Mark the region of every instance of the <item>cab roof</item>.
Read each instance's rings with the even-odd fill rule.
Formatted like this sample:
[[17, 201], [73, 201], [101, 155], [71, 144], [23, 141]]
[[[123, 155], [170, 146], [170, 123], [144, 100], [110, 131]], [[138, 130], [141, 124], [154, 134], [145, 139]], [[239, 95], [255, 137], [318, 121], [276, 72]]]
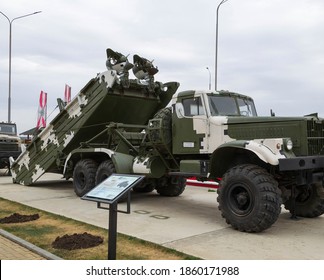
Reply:
[[185, 91], [182, 91], [177, 93], [172, 97], [176, 99], [180, 98], [184, 98], [202, 95], [202, 94], [213, 95], [226, 96], [243, 98], [253, 100], [252, 98], [246, 95], [241, 94], [233, 92], [222, 90], [218, 91], [202, 90], [189, 90]]

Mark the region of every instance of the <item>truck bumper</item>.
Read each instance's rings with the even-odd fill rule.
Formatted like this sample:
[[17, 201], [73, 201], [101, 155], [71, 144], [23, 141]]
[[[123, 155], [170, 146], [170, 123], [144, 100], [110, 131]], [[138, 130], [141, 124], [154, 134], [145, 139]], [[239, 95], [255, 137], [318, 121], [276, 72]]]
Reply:
[[307, 156], [303, 157], [299, 157], [291, 158], [279, 159], [279, 170], [282, 171], [295, 171], [302, 170], [319, 169], [323, 169], [324, 167], [324, 156]]
[[11, 151], [7, 152], [1, 152], [0, 157], [0, 168], [3, 168], [8, 166], [9, 164], [9, 158], [12, 157], [15, 159], [18, 158], [18, 157], [21, 153], [21, 151], [16, 151], [10, 152]]

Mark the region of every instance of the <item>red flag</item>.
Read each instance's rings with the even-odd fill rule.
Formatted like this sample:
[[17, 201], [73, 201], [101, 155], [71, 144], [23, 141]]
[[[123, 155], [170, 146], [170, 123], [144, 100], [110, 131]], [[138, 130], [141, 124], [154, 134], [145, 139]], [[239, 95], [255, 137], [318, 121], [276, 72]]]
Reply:
[[46, 118], [47, 100], [47, 93], [41, 91], [39, 100], [38, 115], [36, 128], [38, 129], [47, 127], [46, 126]]
[[71, 100], [71, 87], [66, 84], [65, 87], [64, 97], [64, 101], [67, 105]]

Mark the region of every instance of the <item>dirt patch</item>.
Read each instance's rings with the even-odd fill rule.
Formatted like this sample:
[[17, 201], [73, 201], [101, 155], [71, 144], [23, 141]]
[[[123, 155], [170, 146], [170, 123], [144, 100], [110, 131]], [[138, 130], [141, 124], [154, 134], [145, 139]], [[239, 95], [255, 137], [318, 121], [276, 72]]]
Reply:
[[53, 243], [52, 242], [52, 247], [56, 249], [64, 249], [68, 250], [83, 249], [97, 246], [103, 243], [103, 238], [99, 236], [95, 236], [86, 232], [82, 234], [65, 235], [61, 237], [57, 237]]
[[18, 213], [15, 213], [7, 217], [0, 219], [0, 223], [4, 224], [7, 223], [22, 223], [31, 221], [39, 219], [39, 214], [27, 215], [22, 215]]

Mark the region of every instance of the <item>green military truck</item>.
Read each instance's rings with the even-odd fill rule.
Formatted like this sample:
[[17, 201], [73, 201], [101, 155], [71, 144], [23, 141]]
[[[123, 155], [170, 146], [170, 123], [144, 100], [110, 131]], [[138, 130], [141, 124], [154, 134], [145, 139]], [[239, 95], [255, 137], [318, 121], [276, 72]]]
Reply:
[[[277, 219], [281, 211], [282, 204], [295, 216], [314, 218], [324, 213], [324, 122], [315, 114], [302, 117], [258, 117], [252, 97], [226, 91], [190, 91], [177, 92], [179, 84], [175, 82], [162, 83], [154, 81], [154, 76], [158, 71], [150, 61], [135, 54], [133, 65], [121, 54], [107, 48], [107, 65], [108, 71], [98, 74], [96, 78], [92, 79], [66, 107], [61, 106], [61, 111], [48, 127], [38, 135], [19, 158], [12, 165], [13, 182], [28, 185], [33, 183], [45, 172], [60, 172], [66, 179], [73, 178], [74, 188], [77, 195], [82, 196], [112, 173], [133, 174], [144, 174], [146, 179], [133, 191], [146, 192], [155, 190], [162, 196], [178, 196], [185, 190], [186, 178], [195, 176], [200, 180], [215, 180], [219, 182], [217, 201], [221, 212], [227, 223], [239, 231], [252, 232], [260, 232], [270, 227]], [[129, 79], [129, 69], [133, 69], [136, 79]]]
[[17, 130], [16, 125], [15, 123], [1, 122], [0, 123], [0, 169], [9, 168], [9, 159], [10, 157], [14, 158], [14, 159], [18, 157], [21, 152], [21, 141], [19, 137], [17, 135]]

